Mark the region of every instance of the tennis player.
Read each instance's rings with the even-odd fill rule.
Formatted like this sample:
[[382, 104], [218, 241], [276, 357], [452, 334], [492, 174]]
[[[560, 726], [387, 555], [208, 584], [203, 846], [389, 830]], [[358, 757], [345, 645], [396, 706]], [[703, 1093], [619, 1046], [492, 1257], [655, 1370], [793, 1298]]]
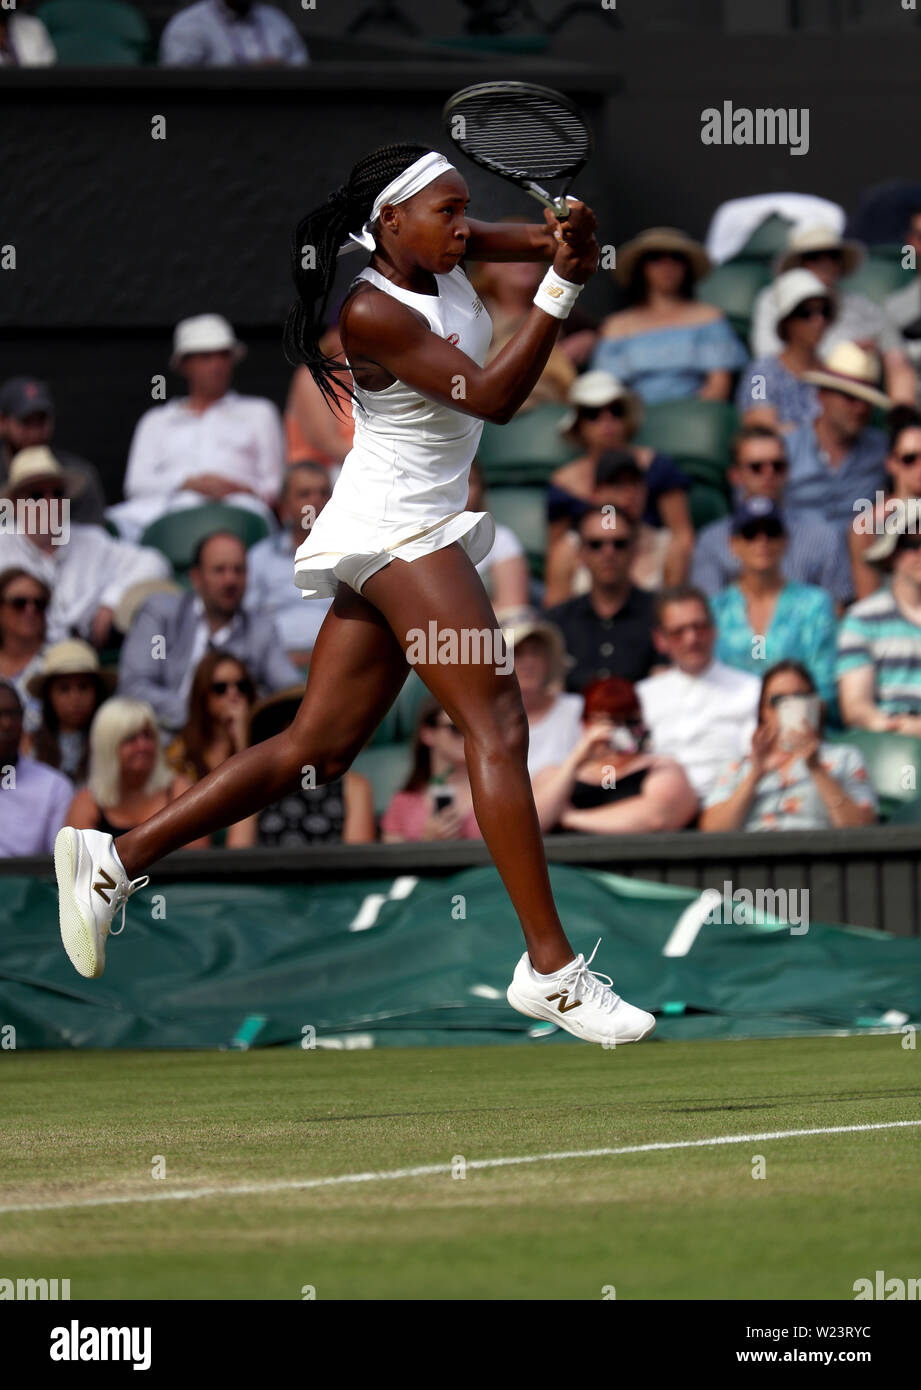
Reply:
[[[548, 208], [544, 224], [488, 224], [467, 218], [467, 183], [445, 156], [420, 145], [386, 145], [355, 164], [348, 181], [298, 224], [291, 245], [297, 296], [284, 329], [287, 359], [305, 363], [330, 401], [340, 365], [319, 350], [339, 254], [364, 249], [371, 260], [353, 282], [340, 313], [340, 330], [351, 380], [355, 437], [329, 501], [295, 556], [295, 582], [306, 598], [334, 596], [315, 645], [302, 704], [288, 730], [229, 759], [147, 822], [118, 836], [64, 826], [54, 845], [62, 939], [74, 967], [87, 978], [101, 975], [112, 919], [131, 894], [150, 880], [143, 871], [162, 856], [279, 800], [310, 766], [318, 784], [343, 776], [397, 697], [410, 668], [405, 653], [418, 632], [496, 632], [496, 617], [475, 566], [491, 549], [495, 528], [489, 513], [466, 511], [468, 475], [485, 420], [505, 424], [531, 393], [582, 286], [597, 267], [599, 252], [592, 210], [572, 198], [570, 218], [560, 223]], [[529, 1017], [550, 1021], [582, 1039], [610, 1045], [637, 1041], [653, 1031], [655, 1017], [625, 1001], [570, 945], [555, 908], [526, 762], [528, 727], [516, 678], [507, 661], [440, 662], [441, 641], [418, 665], [419, 674], [454, 723], [464, 741], [477, 822], [520, 919], [526, 945], [507, 993], [511, 1006]], [[524, 324], [486, 367], [492, 325], [462, 266], [467, 259], [551, 261]]]

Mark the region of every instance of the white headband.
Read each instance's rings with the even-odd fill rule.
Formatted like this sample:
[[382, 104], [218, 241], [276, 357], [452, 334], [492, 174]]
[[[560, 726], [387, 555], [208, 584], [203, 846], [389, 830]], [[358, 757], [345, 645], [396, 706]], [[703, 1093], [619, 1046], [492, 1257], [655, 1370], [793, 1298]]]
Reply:
[[441, 175], [454, 168], [444, 155], [431, 151], [421, 157], [394, 179], [377, 195], [369, 218], [364, 224], [360, 233], [349, 233], [349, 239], [342, 243], [337, 254], [339, 256], [362, 249], [372, 253], [377, 249], [372, 229], [384, 205], [405, 202]]

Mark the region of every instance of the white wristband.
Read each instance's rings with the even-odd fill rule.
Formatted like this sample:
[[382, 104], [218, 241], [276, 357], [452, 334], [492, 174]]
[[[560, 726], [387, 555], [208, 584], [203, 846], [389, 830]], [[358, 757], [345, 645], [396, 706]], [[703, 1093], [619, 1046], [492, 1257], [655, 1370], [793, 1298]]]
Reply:
[[583, 286], [568, 281], [560, 277], [550, 266], [535, 294], [532, 302], [552, 316], [561, 320], [567, 318]]

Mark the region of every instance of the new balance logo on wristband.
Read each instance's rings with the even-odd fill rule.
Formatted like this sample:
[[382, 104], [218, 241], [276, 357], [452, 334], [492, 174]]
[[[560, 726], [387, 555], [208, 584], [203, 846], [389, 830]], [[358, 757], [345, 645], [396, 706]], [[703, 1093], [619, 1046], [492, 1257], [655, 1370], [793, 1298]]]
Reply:
[[560, 298], [563, 293], [562, 287], [548, 285], [543, 288], [547, 294], [554, 298]]

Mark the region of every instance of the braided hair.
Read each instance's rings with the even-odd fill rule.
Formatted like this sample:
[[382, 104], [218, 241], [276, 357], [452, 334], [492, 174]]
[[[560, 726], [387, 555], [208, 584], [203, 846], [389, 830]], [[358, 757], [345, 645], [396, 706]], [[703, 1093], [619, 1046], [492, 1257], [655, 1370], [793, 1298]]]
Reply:
[[[346, 183], [339, 186], [320, 207], [307, 214], [299, 221], [291, 238], [292, 273], [298, 296], [288, 312], [283, 337], [285, 358], [293, 365], [306, 364], [330, 407], [342, 412], [335, 387], [347, 370], [342, 363], [320, 351], [319, 340], [324, 331], [326, 310], [336, 273], [338, 249], [350, 232], [358, 231], [370, 216], [375, 199], [382, 189], [429, 150], [429, 146], [403, 143], [382, 146], [355, 164]], [[312, 252], [308, 267], [303, 264], [305, 247]], [[342, 379], [342, 384], [350, 397], [355, 398], [351, 387]]]

